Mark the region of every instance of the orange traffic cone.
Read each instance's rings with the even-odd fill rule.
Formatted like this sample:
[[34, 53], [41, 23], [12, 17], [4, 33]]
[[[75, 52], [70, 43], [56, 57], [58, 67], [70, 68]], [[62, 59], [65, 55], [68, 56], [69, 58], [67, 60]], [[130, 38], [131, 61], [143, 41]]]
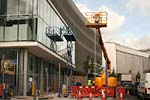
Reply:
[[92, 93], [90, 93], [90, 95], [89, 100], [92, 100]]
[[120, 100], [123, 100], [123, 95], [121, 91], [120, 96]]
[[106, 96], [105, 95], [104, 90], [102, 90], [102, 96], [101, 100], [106, 100]]

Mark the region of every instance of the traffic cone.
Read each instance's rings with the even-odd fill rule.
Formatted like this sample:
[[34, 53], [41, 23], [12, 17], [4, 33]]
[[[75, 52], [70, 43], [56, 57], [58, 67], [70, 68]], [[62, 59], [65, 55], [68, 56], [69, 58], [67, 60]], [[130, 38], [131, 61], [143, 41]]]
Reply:
[[90, 93], [90, 95], [89, 100], [92, 100], [92, 93]]
[[106, 100], [106, 96], [105, 95], [104, 90], [102, 90], [102, 96], [101, 100]]
[[121, 91], [120, 96], [120, 100], [123, 100], [123, 95]]

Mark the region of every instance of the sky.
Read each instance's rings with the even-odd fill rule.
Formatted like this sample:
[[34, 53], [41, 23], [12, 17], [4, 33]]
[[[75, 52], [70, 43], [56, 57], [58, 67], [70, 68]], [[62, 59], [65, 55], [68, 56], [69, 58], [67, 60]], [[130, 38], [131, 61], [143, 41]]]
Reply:
[[108, 18], [107, 27], [105, 28], [101, 28], [102, 35], [105, 42], [115, 42], [128, 47], [135, 49], [150, 49], [150, 7], [150, 0], [73, 0], [78, 8], [79, 8], [81, 13], [82, 13], [84, 16], [86, 12], [95, 12], [106, 11], [108, 14]]

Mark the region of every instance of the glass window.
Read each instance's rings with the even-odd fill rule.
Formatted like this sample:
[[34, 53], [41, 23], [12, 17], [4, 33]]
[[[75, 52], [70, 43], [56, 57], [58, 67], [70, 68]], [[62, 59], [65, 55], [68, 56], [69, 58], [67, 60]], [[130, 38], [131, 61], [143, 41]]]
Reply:
[[6, 14], [7, 4], [7, 0], [0, 0], [0, 15], [4, 15], [5, 12]]
[[48, 38], [45, 33], [44, 31], [45, 31], [47, 26], [45, 22], [44, 24], [43, 28], [42, 41], [46, 46], [46, 38]]
[[26, 24], [20, 24], [19, 27], [19, 40], [27, 40], [27, 29], [28, 25]]
[[38, 19], [38, 33], [37, 37], [38, 41], [42, 42], [42, 34], [44, 34], [42, 28], [43, 30], [43, 25], [44, 25], [43, 21], [39, 18]]
[[7, 12], [8, 16], [10, 14], [18, 14], [18, 0], [7, 0]]
[[32, 13], [33, 9], [32, 11], [33, 6], [32, 8], [33, 0], [20, 0], [20, 4], [19, 9], [20, 14], [32, 14]]
[[0, 41], [3, 41], [3, 26], [0, 26]]
[[10, 41], [17, 40], [17, 27], [18, 29], [17, 25], [11, 25], [13, 26], [8, 27], [10, 26], [6, 26], [5, 29], [5, 35], [4, 40], [6, 41]]
[[23, 20], [19, 20], [23, 22], [20, 24], [19, 25], [19, 40], [35, 40], [36, 38], [36, 32], [37, 28], [36, 25], [37, 27], [36, 23], [37, 25], [37, 20], [35, 19], [25, 19]]
[[41, 42], [48, 47], [50, 47], [51, 43], [51, 40], [47, 37], [45, 33], [46, 31], [46, 27], [51, 26], [56, 26], [61, 27], [59, 26], [64, 26], [62, 22], [55, 12], [54, 11], [45, 0], [38, 0], [38, 13], [40, 17], [38, 19], [38, 25], [37, 36], [37, 40]]
[[[15, 71], [16, 67], [17, 63], [16, 65], [17, 61], [17, 50], [15, 49], [8, 48], [10, 49], [4, 48], [6, 49], [0, 49], [0, 62], [2, 62], [2, 55], [6, 56], [4, 58], [4, 66], [5, 70], [4, 75], [4, 80], [6, 84], [8, 84], [9, 87], [8, 88], [9, 90], [13, 90], [14, 92], [15, 84]], [[0, 78], [0, 82], [2, 82], [2, 78]]]

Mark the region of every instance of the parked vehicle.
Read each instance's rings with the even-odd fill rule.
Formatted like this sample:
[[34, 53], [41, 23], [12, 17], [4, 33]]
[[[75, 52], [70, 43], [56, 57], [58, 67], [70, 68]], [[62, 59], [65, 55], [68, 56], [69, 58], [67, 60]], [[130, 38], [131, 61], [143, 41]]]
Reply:
[[150, 73], [144, 73], [142, 74], [141, 74], [140, 78], [140, 82], [138, 88], [137, 87], [138, 92], [138, 96], [142, 98], [144, 100], [147, 98], [150, 98]]

